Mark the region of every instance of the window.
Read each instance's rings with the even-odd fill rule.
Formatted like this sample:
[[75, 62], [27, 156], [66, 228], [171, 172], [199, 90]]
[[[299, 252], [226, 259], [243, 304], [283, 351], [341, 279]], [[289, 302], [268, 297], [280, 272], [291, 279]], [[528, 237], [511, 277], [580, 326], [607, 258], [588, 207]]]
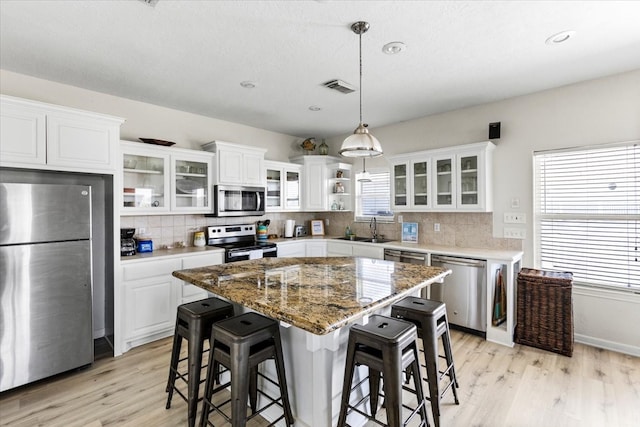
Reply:
[[381, 221], [393, 221], [393, 213], [391, 210], [390, 185], [390, 172], [387, 170], [378, 170], [376, 171], [369, 171], [371, 182], [360, 182], [359, 180], [363, 174], [356, 174], [356, 220], [368, 221], [374, 217]]
[[535, 263], [542, 269], [572, 272], [576, 283], [625, 288], [640, 289], [640, 141], [635, 142], [598, 147], [534, 153], [534, 204]]

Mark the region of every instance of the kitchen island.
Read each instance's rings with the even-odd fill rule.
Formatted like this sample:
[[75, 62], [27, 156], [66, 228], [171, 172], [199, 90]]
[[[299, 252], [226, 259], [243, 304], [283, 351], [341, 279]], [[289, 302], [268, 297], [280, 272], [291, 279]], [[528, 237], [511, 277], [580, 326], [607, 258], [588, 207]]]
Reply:
[[[348, 326], [356, 322], [366, 323], [368, 315], [373, 313], [388, 314], [393, 303], [409, 295], [419, 295], [420, 289], [441, 280], [451, 272], [441, 268], [364, 258], [344, 257], [268, 258], [176, 271], [172, 275], [235, 303], [242, 310], [253, 310], [280, 321], [289, 393], [297, 426], [329, 427], [336, 424], [339, 410], [348, 332]], [[349, 418], [350, 425], [358, 425], [358, 420]]]

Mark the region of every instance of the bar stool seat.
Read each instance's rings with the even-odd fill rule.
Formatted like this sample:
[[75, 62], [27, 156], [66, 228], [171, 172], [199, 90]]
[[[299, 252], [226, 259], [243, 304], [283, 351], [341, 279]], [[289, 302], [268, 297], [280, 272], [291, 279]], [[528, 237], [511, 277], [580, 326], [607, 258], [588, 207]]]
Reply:
[[[419, 412], [421, 421], [420, 426], [429, 426], [428, 422], [418, 361], [417, 328], [412, 323], [379, 315], [371, 315], [366, 325], [354, 325], [350, 328], [349, 335], [340, 413], [338, 423], [339, 427], [345, 426], [349, 409], [379, 423], [375, 418], [378, 409], [379, 383], [382, 374], [384, 398], [388, 426], [395, 427], [405, 425]], [[356, 365], [368, 366], [370, 394], [354, 404], [350, 403], [351, 392], [360, 386], [361, 382], [352, 389], [353, 378]], [[402, 403], [402, 389], [415, 393], [417, 400], [417, 408], [410, 408]], [[412, 372], [415, 386], [413, 390], [403, 385], [402, 376], [403, 369]], [[369, 396], [370, 415], [358, 408], [365, 402]], [[402, 407], [412, 410], [407, 420], [402, 420]]]
[[[288, 395], [281, 342], [278, 322], [256, 313], [250, 312], [218, 322], [212, 327], [211, 344], [211, 352], [207, 372], [201, 421], [200, 426], [213, 425], [208, 420], [210, 412], [214, 410], [234, 427], [243, 427], [251, 419], [272, 405], [279, 405], [283, 410], [283, 414], [270, 425], [273, 425], [284, 418], [288, 426], [294, 423]], [[258, 364], [270, 359], [274, 359], [277, 375], [277, 383], [258, 372]], [[258, 376], [278, 386], [280, 391], [280, 396], [275, 398], [258, 389], [257, 384]], [[218, 363], [228, 368], [231, 374], [230, 381], [214, 388], [214, 382], [217, 371], [214, 366]], [[220, 404], [212, 404], [213, 395], [231, 386], [231, 398]], [[259, 391], [270, 403], [257, 409], [257, 395]], [[231, 418], [220, 408], [231, 403]], [[247, 417], [247, 399], [251, 408], [251, 415]]]
[[[168, 393], [166, 409], [170, 408], [174, 390], [188, 403], [188, 427], [195, 427], [199, 389], [201, 382], [202, 357], [204, 350], [204, 341], [210, 339], [212, 325], [216, 322], [231, 317], [234, 313], [232, 304], [214, 297], [180, 305], [177, 309], [176, 324], [173, 342], [171, 361], [166, 389]], [[176, 377], [187, 383], [187, 397], [182, 393], [176, 386]], [[181, 346], [183, 338], [188, 341], [188, 350], [186, 358], [180, 359]], [[189, 368], [186, 373], [179, 373], [177, 364], [186, 360]]]
[[[440, 427], [440, 403], [443, 396], [448, 390], [452, 388], [455, 404], [459, 404], [456, 388], [459, 388], [454, 365], [445, 303], [438, 301], [424, 299], [416, 297], [407, 297], [392, 306], [391, 317], [402, 319], [414, 323], [418, 329], [418, 336], [422, 338], [426, 370], [426, 380], [429, 386], [429, 395], [435, 426]], [[444, 356], [439, 355], [438, 341], [441, 338], [443, 343]], [[439, 359], [445, 359], [446, 367], [442, 370], [438, 369]], [[441, 382], [446, 376], [449, 380], [448, 384], [441, 390], [440, 386]]]

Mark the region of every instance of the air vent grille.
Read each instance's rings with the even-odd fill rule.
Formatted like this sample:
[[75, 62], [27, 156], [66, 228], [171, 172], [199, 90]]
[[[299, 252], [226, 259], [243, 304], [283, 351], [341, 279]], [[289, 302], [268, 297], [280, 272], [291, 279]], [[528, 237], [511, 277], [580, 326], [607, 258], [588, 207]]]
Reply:
[[355, 87], [343, 81], [338, 79], [335, 79], [330, 81], [323, 83], [323, 86], [340, 92], [346, 94], [356, 91]]

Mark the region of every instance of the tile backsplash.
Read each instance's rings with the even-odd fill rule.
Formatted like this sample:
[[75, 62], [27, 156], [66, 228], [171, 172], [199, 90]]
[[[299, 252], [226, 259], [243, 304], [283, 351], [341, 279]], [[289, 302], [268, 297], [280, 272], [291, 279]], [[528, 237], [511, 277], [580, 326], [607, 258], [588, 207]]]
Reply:
[[[121, 216], [121, 228], [136, 228], [136, 234], [142, 229], [154, 240], [154, 247], [159, 249], [168, 245], [173, 246], [178, 242], [183, 242], [188, 246], [192, 246], [194, 232], [204, 230], [207, 225], [218, 225], [252, 223], [269, 219], [271, 223], [268, 230], [269, 234], [283, 235], [285, 220], [294, 219], [297, 224], [308, 224], [311, 219], [325, 219], [325, 234], [332, 236], [342, 236], [347, 225], [359, 236], [371, 236], [369, 222], [354, 222], [353, 212], [325, 212], [323, 213], [270, 213], [261, 217], [219, 218], [211, 218], [200, 215], [171, 215]], [[402, 213], [404, 221], [418, 223], [419, 244], [481, 248], [499, 250], [522, 250], [523, 240], [514, 239], [494, 238], [492, 234], [492, 213]], [[378, 223], [378, 233], [386, 238], [400, 241], [401, 235], [401, 224], [396, 223]], [[435, 233], [434, 228], [435, 223], [440, 224], [440, 231]]]

